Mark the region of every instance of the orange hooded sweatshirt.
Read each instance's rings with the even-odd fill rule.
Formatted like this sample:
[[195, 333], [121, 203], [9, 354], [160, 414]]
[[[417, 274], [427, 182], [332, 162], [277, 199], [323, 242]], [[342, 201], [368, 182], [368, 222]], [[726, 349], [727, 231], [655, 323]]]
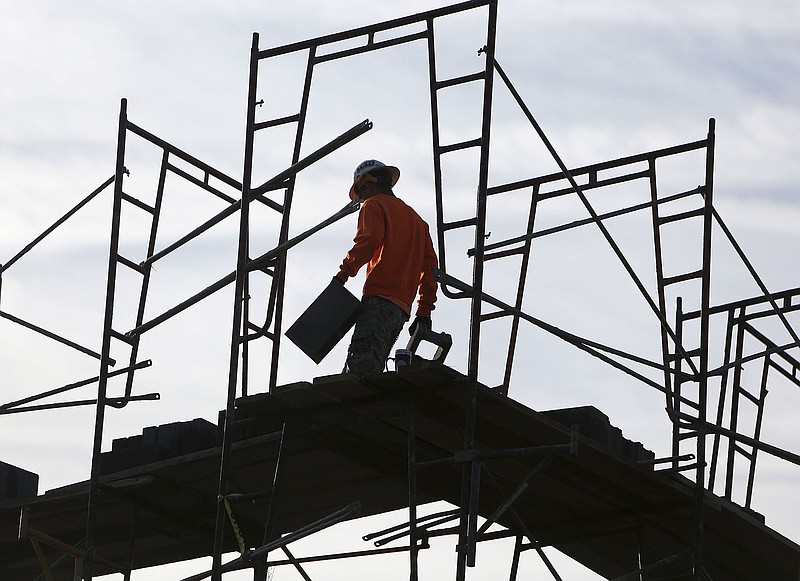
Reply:
[[356, 275], [362, 265], [367, 264], [366, 279], [363, 290], [363, 296], [380, 296], [401, 307], [410, 315], [411, 306], [419, 289], [416, 315], [430, 317], [436, 300], [437, 284], [431, 269], [438, 264], [427, 224], [414, 210], [397, 197], [385, 194], [378, 194], [364, 201], [359, 213], [358, 226], [353, 245], [341, 265], [337, 276], [344, 281]]

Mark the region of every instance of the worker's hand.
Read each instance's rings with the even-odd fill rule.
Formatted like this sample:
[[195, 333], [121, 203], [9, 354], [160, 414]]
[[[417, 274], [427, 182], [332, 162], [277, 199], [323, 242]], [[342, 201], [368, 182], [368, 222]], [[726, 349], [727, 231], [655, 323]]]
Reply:
[[410, 336], [414, 336], [417, 331], [419, 327], [423, 327], [429, 330], [432, 328], [432, 322], [430, 317], [416, 316], [409, 329]]

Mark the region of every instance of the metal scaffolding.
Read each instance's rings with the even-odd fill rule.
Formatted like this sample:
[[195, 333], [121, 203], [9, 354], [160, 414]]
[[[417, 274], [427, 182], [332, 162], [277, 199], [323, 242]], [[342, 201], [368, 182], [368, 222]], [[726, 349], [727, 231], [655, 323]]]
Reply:
[[[482, 329], [487, 322], [510, 318], [503, 375], [493, 390], [508, 397], [519, 329], [524, 322], [572, 345], [663, 394], [673, 427], [673, 447], [668, 472], [695, 472], [695, 530], [685, 555], [650, 563], [640, 561], [640, 567], [623, 578], [645, 579], [646, 573], [683, 559], [692, 580], [706, 580], [703, 567], [704, 497], [722, 480], [724, 499], [735, 500], [734, 469], [746, 462], [745, 508], [751, 509], [757, 457], [765, 453], [799, 465], [798, 456], [761, 441], [767, 397], [774, 375], [799, 386], [799, 340], [787, 316], [800, 309], [798, 289], [774, 293], [767, 289], [713, 206], [714, 119], [702, 140], [572, 169], [556, 151], [495, 56], [498, 0], [473, 0], [440, 9], [274, 48], [261, 48], [258, 33], [252, 39], [242, 181], [236, 180], [129, 121], [125, 99], [120, 108], [115, 174], [0, 268], [0, 277], [40, 241], [113, 184], [113, 208], [102, 341], [99, 353], [1, 310], [0, 316], [100, 360], [99, 376], [0, 406], [0, 415], [75, 405], [96, 405], [96, 410], [85, 541], [75, 557], [83, 562], [82, 578], [92, 580], [98, 499], [102, 494], [100, 461], [106, 409], [160, 396], [134, 393], [134, 373], [152, 363], [138, 358], [140, 341], [147, 332], [222, 289], [233, 287], [231, 339], [216, 507], [212, 571], [186, 578], [221, 580], [225, 571], [253, 568], [255, 580], [266, 580], [268, 567], [283, 563], [268, 560], [268, 554], [278, 550], [307, 578], [287, 547], [291, 542], [354, 516], [358, 506], [352, 505], [282, 537], [274, 528], [275, 506], [280, 496], [281, 471], [291, 448], [295, 426], [283, 425], [270, 491], [250, 491], [259, 498], [269, 498], [260, 547], [240, 546], [241, 558], [223, 565], [227, 533], [236, 532], [235, 503], [248, 496], [230, 486], [238, 401], [248, 395], [251, 342], [269, 341], [269, 392], [277, 388], [288, 249], [358, 208], [350, 203], [317, 227], [291, 239], [289, 235], [296, 174], [373, 128], [369, 120], [358, 123], [307, 157], [301, 155], [315, 69], [332, 61], [418, 41], [427, 45], [439, 279], [445, 297], [470, 302], [463, 451], [445, 460], [460, 469], [461, 501], [455, 510], [420, 518], [416, 493], [418, 472], [432, 463], [417, 460], [414, 396], [406, 399], [408, 447], [409, 522], [375, 534], [378, 546], [406, 536], [409, 544], [399, 549], [375, 549], [369, 555], [401, 550], [409, 554], [409, 579], [419, 579], [419, 552], [427, 548], [430, 536], [457, 535], [456, 580], [463, 581], [475, 562], [478, 543], [495, 537], [486, 530], [504, 514], [514, 523], [497, 536], [516, 537], [511, 576], [515, 580], [522, 551], [535, 549], [554, 578], [561, 579], [534, 534], [514, 510], [514, 502], [558, 454], [577, 454], [577, 434], [557, 446], [478, 452], [476, 442]], [[585, 227], [598, 230], [659, 324], [662, 359], [658, 362], [559, 327], [525, 312], [526, 288], [533, 250], [538, 239]], [[145, 321], [151, 271], [157, 262], [223, 221], [238, 218], [237, 260], [234, 271], [159, 315]], [[558, 172], [507, 183], [491, 184], [489, 157], [494, 93], [507, 90], [559, 167]], [[437, 69], [435, 27], [440, 20], [466, 11], [483, 11], [487, 32], [479, 51], [484, 63], [476, 72], [455, 78], [441, 78]], [[289, 54], [305, 54], [306, 68], [297, 114], [259, 121], [259, 70], [267, 60]], [[167, 178], [180, 180], [220, 200], [224, 209], [174, 242], [159, 248], [157, 239], [162, 203], [168, 194]], [[719, 232], [730, 242], [764, 294], [723, 305], [711, 305], [712, 232]], [[481, 85], [480, 134], [466, 141], [444, 144], [440, 131], [440, 94], [466, 84]], [[477, 152], [475, 215], [455, 219], [446, 214], [448, 196], [441, 173], [446, 156], [465, 151]], [[613, 219], [636, 213], [650, 213], [656, 294], [648, 290], [652, 273], [638, 273], [607, 226]], [[126, 145], [135, 138], [160, 150], [161, 162], [153, 202], [126, 193]], [[256, 136], [277, 128], [294, 128], [290, 166], [264, 183], [254, 183], [254, 144]], [[525, 231], [503, 232], [504, 240], [487, 244], [488, 205], [509, 192], [527, 192], [529, 203]], [[664, 232], [679, 223], [700, 232], [693, 270], [670, 273], [664, 265]], [[696, 189], [674, 192], [661, 185], [661, 162], [686, 155], [704, 155], [705, 170]], [[513, 492], [498, 490], [487, 466], [488, 460], [526, 455], [543, 457]], [[143, 261], [120, 254], [120, 235], [123, 207], [145, 213], [150, 222]], [[257, 203], [275, 212], [278, 224], [274, 249], [253, 259], [250, 255], [250, 208]], [[140, 276], [133, 328], [121, 329], [116, 317], [119, 270]], [[484, 291], [489, 265], [504, 259], [517, 260], [512, 302], [506, 302]], [[537, 214], [548, 202], [576, 197], [585, 210], [586, 218], [538, 229]], [[589, 197], [628, 182], [646, 192], [648, 201], [598, 212]], [[447, 270], [454, 253], [449, 237], [457, 231], [468, 231], [475, 242], [470, 250], [472, 281], [462, 281]], [[54, 404], [28, 404], [96, 382], [97, 399]], [[265, 277], [269, 285], [266, 313], [258, 322], [250, 303], [251, 277]], [[717, 353], [709, 335], [712, 322], [726, 319], [722, 365], [711, 364]], [[479, 506], [487, 488], [506, 499], [481, 525]], [[109, 379], [126, 375], [123, 397], [108, 397]], [[790, 340], [776, 339], [758, 323], [777, 320]], [[760, 383], [754, 388], [747, 385], [742, 370], [760, 365]], [[740, 409], [747, 404], [756, 409], [752, 426], [740, 422]], [[112, 347], [127, 354], [124, 368], [113, 370]], [[687, 296], [699, 308], [684, 313], [681, 303]], [[380, 34], [396, 31], [400, 35], [379, 39]], [[130, 579], [130, 565], [118, 567]]]

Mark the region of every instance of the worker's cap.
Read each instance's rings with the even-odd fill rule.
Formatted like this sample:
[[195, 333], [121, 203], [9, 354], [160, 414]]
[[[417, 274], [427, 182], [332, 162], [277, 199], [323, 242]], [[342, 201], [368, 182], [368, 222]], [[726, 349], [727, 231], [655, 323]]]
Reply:
[[355, 199], [356, 195], [355, 188], [366, 180], [369, 174], [374, 171], [379, 169], [386, 170], [391, 177], [391, 188], [395, 185], [399, 179], [400, 175], [400, 170], [396, 167], [392, 166], [388, 166], [377, 160], [372, 159], [361, 162], [356, 168], [353, 177], [353, 183], [349, 192], [350, 200]]

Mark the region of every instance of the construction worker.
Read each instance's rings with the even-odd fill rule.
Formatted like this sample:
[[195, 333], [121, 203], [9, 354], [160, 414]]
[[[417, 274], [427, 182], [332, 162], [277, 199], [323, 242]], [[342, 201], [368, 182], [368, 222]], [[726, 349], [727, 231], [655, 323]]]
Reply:
[[392, 189], [399, 179], [400, 170], [376, 160], [366, 160], [356, 167], [349, 194], [352, 201], [357, 199], [361, 204], [354, 244], [344, 259], [334, 279], [343, 284], [366, 264], [366, 280], [363, 288], [362, 309], [356, 324], [347, 356], [346, 371], [362, 376], [383, 371], [390, 352], [411, 312], [414, 299], [419, 290], [415, 319], [409, 331], [412, 336], [419, 326], [431, 327], [431, 314], [436, 300], [437, 286], [432, 270], [438, 263], [427, 224], [412, 208], [395, 196]]

